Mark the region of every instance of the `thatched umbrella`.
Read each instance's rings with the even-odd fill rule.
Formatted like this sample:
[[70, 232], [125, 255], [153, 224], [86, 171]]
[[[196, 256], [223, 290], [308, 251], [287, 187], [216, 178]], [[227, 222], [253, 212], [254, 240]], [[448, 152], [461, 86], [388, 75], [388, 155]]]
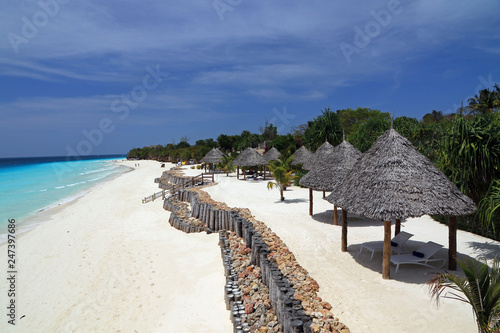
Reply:
[[[321, 162], [326, 160], [328, 156], [332, 153], [334, 147], [326, 140], [307, 161], [306, 159], [302, 167], [305, 170], [312, 170], [316, 166], [318, 166]], [[313, 189], [309, 187], [309, 203], [310, 201], [309, 210], [309, 215], [313, 216]], [[323, 190], [323, 197], [325, 197], [325, 190]], [[301, 184], [299, 180], [299, 184]]]
[[[343, 142], [334, 148], [330, 154], [325, 154], [323, 160], [317, 161], [317, 164], [304, 176], [300, 179], [299, 184], [314, 190], [334, 191], [338, 188], [345, 176], [356, 162], [358, 158], [362, 155], [361, 152], [348, 142], [344, 140]], [[334, 224], [338, 226], [337, 213], [337, 206], [334, 204]]]
[[[269, 162], [274, 160], [278, 160], [282, 155], [276, 148], [272, 147], [272, 148], [262, 155], [267, 161], [269, 164]], [[267, 170], [266, 169], [266, 164], [264, 167], [264, 180], [266, 175]]]
[[219, 149], [215, 148], [213, 148], [210, 152], [205, 155], [200, 161], [200, 162], [205, 163], [209, 163], [214, 164], [219, 163], [223, 160], [224, 156], [224, 155]]
[[275, 148], [273, 147], [264, 154], [262, 156], [269, 162], [273, 160], [277, 160], [278, 158], [282, 156], [282, 154]]
[[242, 152], [238, 157], [236, 157], [232, 164], [238, 167], [237, 172], [237, 177], [239, 180], [239, 167], [243, 167], [244, 176], [244, 180], [246, 180], [245, 167], [251, 166], [255, 166], [266, 165], [267, 163], [266, 159], [255, 150], [249, 147]]
[[390, 278], [390, 258], [391, 220], [413, 217], [419, 217], [426, 214], [450, 216], [449, 231], [449, 269], [456, 270], [456, 216], [475, 213], [476, 207], [472, 200], [459, 191], [453, 183], [424, 156], [418, 152], [408, 140], [392, 128], [381, 136], [377, 140], [369, 150], [359, 158], [336, 191], [332, 192], [330, 201], [342, 208], [343, 227], [342, 238], [342, 250], [347, 251], [347, 211], [370, 218], [383, 220], [385, 228], [383, 262], [383, 278]]
[[293, 155], [293, 159], [291, 164], [294, 166], [294, 165], [303, 164], [310, 160], [313, 156], [313, 153], [304, 146], [301, 146]]
[[311, 170], [316, 163], [318, 163], [315, 161], [320, 161], [325, 159], [325, 156], [330, 154], [333, 149], [333, 146], [327, 141], [324, 142], [316, 151], [313, 155], [312, 158], [307, 159], [309, 160], [304, 161], [303, 168], [305, 170]]

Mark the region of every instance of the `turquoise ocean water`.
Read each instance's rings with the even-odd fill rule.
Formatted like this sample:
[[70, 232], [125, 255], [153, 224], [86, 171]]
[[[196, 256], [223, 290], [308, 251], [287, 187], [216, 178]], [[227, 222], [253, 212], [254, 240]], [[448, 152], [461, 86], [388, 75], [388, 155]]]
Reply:
[[67, 157], [12, 158], [0, 159], [0, 243], [6, 240], [8, 219], [15, 219], [17, 227], [16, 233], [27, 231], [35, 226], [28, 221], [36, 213], [76, 199], [88, 192], [90, 188], [130, 170], [126, 167], [118, 165], [112, 161], [125, 159], [125, 155], [109, 155], [105, 156], [90, 156], [69, 161]]

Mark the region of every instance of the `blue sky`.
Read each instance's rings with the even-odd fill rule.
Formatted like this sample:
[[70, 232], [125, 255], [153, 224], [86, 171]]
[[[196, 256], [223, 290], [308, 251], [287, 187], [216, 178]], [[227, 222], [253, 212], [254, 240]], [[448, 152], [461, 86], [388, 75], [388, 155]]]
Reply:
[[215, 138], [220, 134], [239, 134], [245, 129], [255, 132], [267, 121], [273, 122], [283, 135], [291, 128], [317, 116], [325, 106], [334, 109], [368, 107], [419, 119], [432, 110], [451, 112], [480, 89], [491, 88], [495, 82], [500, 82], [500, 2], [491, 0], [477, 2], [456, 0], [323, 1], [239, 0], [147, 1], [4, 0], [0, 6], [0, 116], [0, 157], [104, 154], [125, 153], [131, 148], [157, 144], [177, 143], [184, 135], [192, 145], [198, 139]]

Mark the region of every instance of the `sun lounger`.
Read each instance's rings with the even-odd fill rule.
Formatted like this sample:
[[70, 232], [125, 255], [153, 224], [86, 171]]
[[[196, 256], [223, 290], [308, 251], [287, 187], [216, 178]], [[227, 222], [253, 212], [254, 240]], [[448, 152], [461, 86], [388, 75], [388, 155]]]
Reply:
[[444, 259], [435, 258], [431, 259], [432, 256], [440, 250], [443, 246], [439, 244], [429, 241], [417, 250], [409, 254], [405, 254], [392, 256], [391, 257], [390, 261], [397, 266], [396, 267], [395, 274], [397, 274], [400, 264], [413, 264], [420, 265], [433, 268], [434, 266], [427, 264], [430, 262], [442, 261], [443, 262], [440, 268], [444, 266], [446, 260]]
[[[391, 250], [396, 253], [400, 254], [404, 251], [402, 248], [403, 246], [413, 235], [409, 233], [402, 231], [391, 240]], [[383, 241], [378, 241], [374, 242], [369, 242], [362, 244], [359, 252], [360, 254], [364, 248], [371, 252], [371, 256], [370, 260], [372, 260], [375, 252], [379, 252], [383, 251], [384, 243]]]

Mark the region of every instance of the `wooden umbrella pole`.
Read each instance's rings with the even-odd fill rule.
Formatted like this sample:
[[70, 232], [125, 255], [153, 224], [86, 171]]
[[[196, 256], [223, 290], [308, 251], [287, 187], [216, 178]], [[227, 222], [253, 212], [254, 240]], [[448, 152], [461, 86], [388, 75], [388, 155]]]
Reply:
[[312, 216], [313, 214], [313, 192], [312, 188], [309, 188], [309, 199], [310, 203], [309, 208], [309, 215]]
[[337, 211], [337, 207], [338, 206], [334, 205], [334, 225], [338, 225], [338, 218]]
[[456, 237], [457, 233], [456, 216], [450, 216], [449, 219], [449, 254], [448, 252], [449, 260], [449, 264], [448, 269], [451, 270], [456, 270], [456, 265], [457, 265], [456, 261], [457, 249], [457, 241]]
[[347, 252], [347, 234], [348, 228], [347, 230], [348, 225], [347, 212], [345, 209], [342, 209], [342, 226], [341, 245], [341, 251], [343, 252]]
[[246, 171], [244, 166], [242, 169], [242, 171], [244, 175], [244, 179], [246, 182]]
[[395, 235], [398, 235], [400, 233], [401, 229], [401, 221], [400, 219], [396, 219], [395, 228]]
[[326, 196], [325, 190], [323, 190], [323, 198], [327, 197]]
[[239, 181], [239, 166], [237, 166], [237, 178]]
[[390, 267], [391, 245], [391, 221], [384, 221], [384, 238], [383, 259], [383, 266], [382, 271], [383, 279], [390, 279]]

